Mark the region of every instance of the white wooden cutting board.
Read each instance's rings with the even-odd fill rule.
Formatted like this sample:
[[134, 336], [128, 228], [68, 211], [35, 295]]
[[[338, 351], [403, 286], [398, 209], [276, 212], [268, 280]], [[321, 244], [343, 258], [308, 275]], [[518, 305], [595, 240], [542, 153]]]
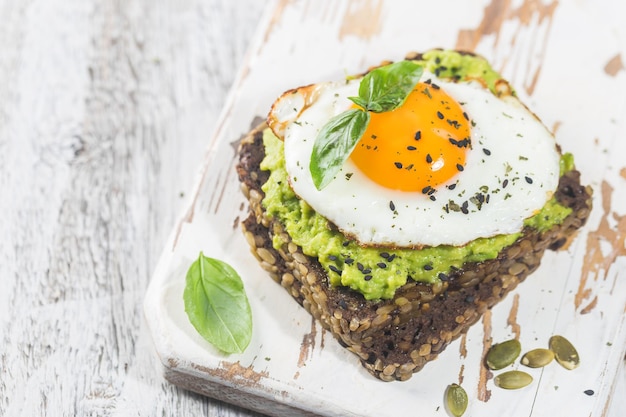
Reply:
[[[403, 415], [446, 416], [442, 395], [448, 383], [462, 383], [471, 400], [466, 416], [603, 416], [608, 408], [626, 346], [626, 139], [626, 71], [622, 60], [626, 55], [626, 4], [619, 1], [490, 1], [481, 0], [422, 2], [361, 0], [343, 1], [310, 1], [272, 1], [261, 21], [258, 34], [213, 136], [207, 132], [208, 152], [193, 195], [158, 264], [145, 301], [145, 311], [167, 379], [183, 387], [273, 415], [375, 416], [379, 417]], [[564, 151], [573, 152], [584, 183], [594, 188], [594, 209], [587, 225], [567, 249], [546, 255], [540, 269], [434, 361], [407, 382], [381, 383], [362, 369], [356, 357], [346, 351], [256, 265], [238, 226], [248, 213], [235, 173], [235, 144], [258, 116], [265, 117], [272, 101], [285, 90], [310, 83], [341, 78], [383, 61], [400, 59], [409, 51], [424, 51], [435, 47], [467, 49], [484, 55], [515, 87], [521, 99], [553, 130]], [[182, 295], [186, 270], [200, 251], [231, 263], [242, 277], [252, 306], [254, 323], [252, 342], [243, 355], [221, 355], [196, 333], [184, 313]], [[529, 370], [535, 381], [523, 390], [505, 391], [494, 386], [492, 376], [482, 365], [484, 346], [518, 336], [524, 350], [546, 346], [551, 334], [564, 334], [578, 348], [583, 364], [572, 372], [554, 363], [543, 369]]]

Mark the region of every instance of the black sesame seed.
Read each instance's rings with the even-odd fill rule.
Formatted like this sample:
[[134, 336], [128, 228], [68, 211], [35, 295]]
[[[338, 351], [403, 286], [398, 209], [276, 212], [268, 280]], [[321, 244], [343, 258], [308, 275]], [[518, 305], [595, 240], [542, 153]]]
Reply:
[[463, 112], [463, 115], [465, 119], [469, 121], [469, 118], [466, 112]]
[[460, 123], [459, 122], [455, 120], [447, 119], [447, 123], [457, 129], [459, 129], [460, 125]]
[[458, 171], [463, 171], [464, 169], [463, 165], [459, 164], [456, 164], [456, 167]]
[[509, 180], [507, 179], [505, 179], [502, 184], [502, 188], [506, 188], [509, 182]]
[[364, 267], [363, 264], [362, 264], [359, 262], [357, 262], [357, 267], [359, 271], [363, 271]]
[[361, 271], [364, 274], [370, 274], [372, 272], [371, 268], [367, 268]]
[[483, 150], [484, 154], [488, 156], [491, 155], [491, 151], [485, 148], [483, 148]]
[[388, 263], [389, 262], [393, 261], [396, 257], [396, 254], [391, 254], [387, 259]]
[[430, 195], [429, 198], [431, 201], [436, 201], [436, 197], [434, 195]]
[[380, 268], [385, 268], [387, 267], [386, 263], [382, 262], [377, 263], [377, 266]]
[[416, 131], [416, 133], [414, 135], [414, 139], [416, 140], [420, 140], [421, 138], [421, 131]]
[[485, 200], [486, 203], [489, 203], [490, 198], [490, 194], [487, 194]]
[[436, 90], [440, 89], [440, 87], [436, 84], [435, 83], [431, 83], [432, 88]]
[[395, 205], [392, 200], [391, 202], [390, 200], [389, 205], [389, 207], [391, 211], [395, 211], [396, 207], [395, 209]]
[[427, 154], [426, 158], [426, 162], [428, 163], [432, 163], [433, 159], [432, 161], [432, 158], [430, 154]]
[[431, 84], [431, 79], [427, 79], [425, 82], [425, 84]]
[[342, 244], [342, 246], [346, 247], [348, 246], [350, 242], [348, 241], [344, 241]]
[[525, 176], [525, 180], [528, 184], [532, 184], [533, 182], [532, 178], [531, 178], [527, 176]]
[[331, 266], [330, 264], [329, 269], [332, 271], [338, 274], [341, 274], [341, 272], [336, 266], [332, 265]]
[[414, 146], [407, 146], [407, 150], [412, 151], [416, 150], [417, 148]]
[[432, 187], [428, 185], [428, 186], [425, 187], [420, 191], [424, 194], [428, 194], [431, 188]]
[[595, 395], [594, 394], [594, 390], [588, 389], [589, 390], [585, 390], [584, 393], [589, 396]]
[[439, 272], [438, 277], [441, 281], [448, 281], [449, 277], [444, 273], [440, 273]]
[[380, 255], [383, 259], [388, 259], [390, 256], [390, 254], [386, 252], [381, 252]]
[[372, 279], [372, 275], [366, 275], [364, 278], [365, 281], [368, 281]]
[[449, 185], [446, 187], [450, 190], [454, 190], [456, 187], [456, 183], [454, 183]]
[[427, 265], [424, 265], [423, 269], [427, 271], [433, 270], [433, 266], [429, 264], [425, 264]]
[[395, 168], [401, 169], [403, 166], [401, 162], [394, 162], [394, 165], [397, 167]]
[[333, 255], [329, 255], [328, 258], [331, 261], [335, 261], [337, 260], [337, 256]]
[[354, 262], [354, 259], [350, 258], [346, 258], [344, 261], [345, 264], [350, 265]]
[[444, 119], [444, 115], [439, 111], [437, 111], [437, 117], [442, 120]]

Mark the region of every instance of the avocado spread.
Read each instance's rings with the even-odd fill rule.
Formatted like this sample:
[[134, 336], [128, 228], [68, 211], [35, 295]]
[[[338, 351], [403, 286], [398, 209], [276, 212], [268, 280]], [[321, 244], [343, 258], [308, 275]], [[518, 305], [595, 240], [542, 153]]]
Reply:
[[[444, 279], [452, 268], [461, 268], [465, 262], [479, 262], [495, 258], [502, 249], [512, 244], [520, 237], [521, 233], [477, 239], [463, 246], [440, 246], [417, 249], [373, 247], [364, 247], [346, 237], [305, 202], [299, 199], [290, 188], [284, 161], [283, 143], [267, 128], [263, 137], [266, 153], [260, 169], [270, 170], [270, 177], [262, 188], [265, 193], [263, 205], [268, 215], [277, 218], [284, 227], [294, 243], [300, 246], [306, 255], [316, 257], [326, 271], [332, 285], [349, 287], [363, 294], [367, 300], [392, 298], [398, 288], [406, 283], [408, 279], [431, 284]], [[425, 68], [443, 78], [482, 78], [493, 93], [498, 75], [483, 58], [471, 55], [463, 55], [456, 52], [435, 50], [422, 55]], [[537, 214], [526, 220], [525, 225], [541, 231], [549, 229], [552, 225], [559, 224], [571, 213], [571, 209], [561, 206], [554, 197]], [[561, 175], [573, 168], [573, 159], [570, 153], [561, 158]], [[278, 234], [274, 236], [273, 246], [278, 250], [284, 243]]]

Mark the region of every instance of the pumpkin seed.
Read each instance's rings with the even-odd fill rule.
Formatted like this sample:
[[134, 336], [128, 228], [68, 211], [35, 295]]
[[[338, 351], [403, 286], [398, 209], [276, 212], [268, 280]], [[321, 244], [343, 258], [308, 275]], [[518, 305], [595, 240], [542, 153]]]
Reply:
[[486, 363], [489, 368], [493, 370], [499, 370], [513, 363], [521, 352], [521, 345], [519, 341], [515, 339], [513, 339], [495, 345], [491, 347], [486, 356]]
[[541, 348], [537, 348], [528, 352], [522, 357], [521, 362], [524, 365], [533, 368], [538, 368], [543, 367], [550, 363], [554, 359], [555, 355], [554, 352], [548, 349]]
[[524, 387], [530, 384], [533, 380], [532, 376], [522, 371], [514, 370], [512, 371], [508, 371], [498, 375], [494, 379], [495, 385], [501, 388], [506, 389], [519, 389]]
[[453, 383], [448, 386], [446, 392], [445, 396], [446, 400], [446, 405], [449, 412], [455, 417], [461, 417], [467, 409], [468, 403], [468, 397], [466, 392], [459, 384]]
[[572, 370], [578, 367], [580, 363], [580, 359], [578, 353], [572, 344], [565, 338], [559, 335], [555, 335], [550, 338], [549, 343], [550, 350], [552, 350], [555, 356], [556, 361], [565, 368], [569, 370]]

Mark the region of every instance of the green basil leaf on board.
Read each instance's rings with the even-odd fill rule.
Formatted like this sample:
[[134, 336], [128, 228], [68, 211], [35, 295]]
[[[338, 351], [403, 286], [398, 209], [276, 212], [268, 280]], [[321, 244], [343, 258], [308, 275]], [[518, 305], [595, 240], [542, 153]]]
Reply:
[[318, 135], [314, 145], [309, 169], [315, 186], [319, 190], [328, 185], [339, 171], [364, 133], [370, 118], [369, 113], [363, 111], [359, 109], [351, 109], [332, 118], [322, 129]]
[[252, 332], [252, 316], [250, 307], [241, 278], [231, 266], [219, 260], [207, 257], [200, 251], [198, 259], [191, 264], [186, 276], [186, 283], [183, 296], [184, 300], [185, 310], [191, 323], [201, 336], [221, 351], [228, 353], [242, 353], [250, 343]]
[[365, 110], [375, 112], [384, 112], [391, 111], [401, 105], [418, 82], [423, 72], [422, 66], [412, 61], [400, 61], [395, 63], [380, 67], [373, 70], [366, 74], [362, 80], [359, 87], [359, 98], [356, 102], [353, 98], [351, 98], [355, 103], [363, 107]]

